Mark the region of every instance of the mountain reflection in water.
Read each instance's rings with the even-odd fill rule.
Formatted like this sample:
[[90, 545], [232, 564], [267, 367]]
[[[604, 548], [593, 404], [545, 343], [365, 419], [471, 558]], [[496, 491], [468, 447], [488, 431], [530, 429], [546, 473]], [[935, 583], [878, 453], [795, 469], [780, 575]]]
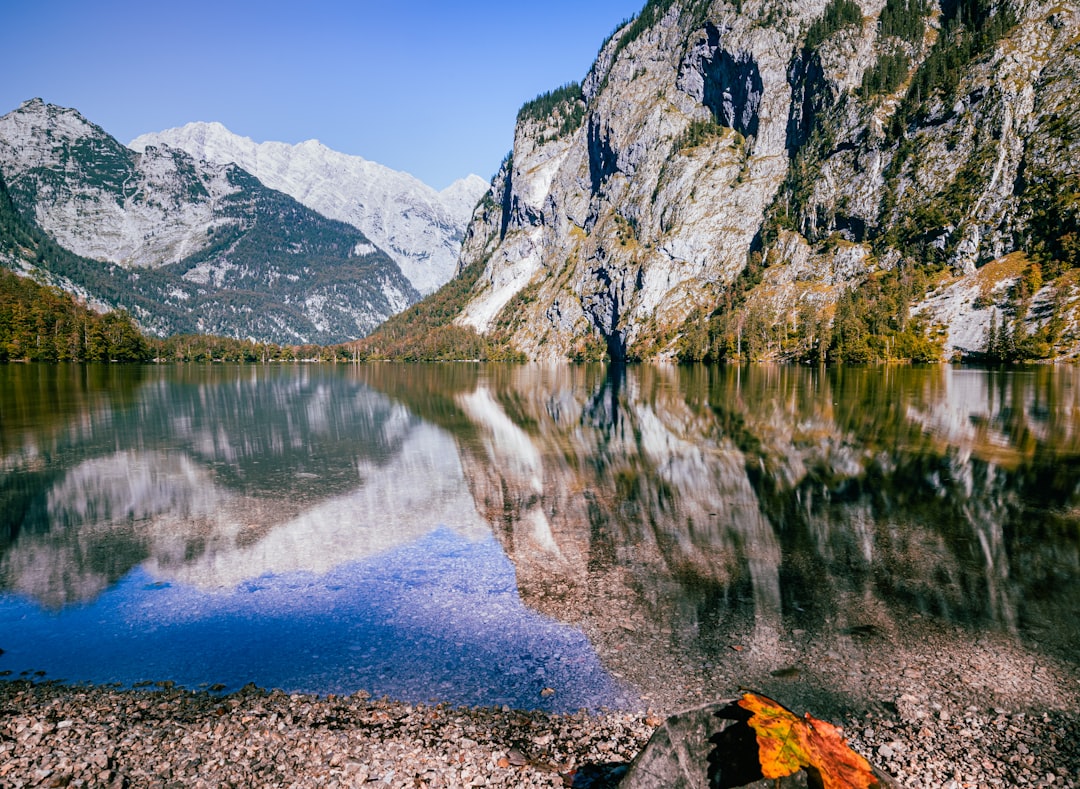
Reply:
[[[354, 563], [423, 545], [440, 525], [472, 545], [494, 538], [513, 563], [519, 596], [531, 609], [583, 630], [608, 669], [655, 698], [691, 699], [694, 685], [727, 688], [752, 679], [764, 687], [835, 664], [837, 674], [857, 675], [860, 650], [890, 650], [913, 666], [920, 649], [907, 641], [931, 627], [945, 628], [969, 650], [1015, 648], [1074, 669], [1080, 607], [1080, 376], [1073, 369], [998, 372], [960, 369], [642, 368], [382, 364], [356, 367], [0, 367], [0, 581], [5, 589], [52, 611], [89, 604], [138, 577], [207, 593], [234, 590], [259, 577], [328, 576]], [[0, 669], [13, 666], [12, 638], [0, 631]], [[612, 703], [620, 693], [612, 684], [601, 701]], [[1002, 682], [988, 676], [989, 693]]]

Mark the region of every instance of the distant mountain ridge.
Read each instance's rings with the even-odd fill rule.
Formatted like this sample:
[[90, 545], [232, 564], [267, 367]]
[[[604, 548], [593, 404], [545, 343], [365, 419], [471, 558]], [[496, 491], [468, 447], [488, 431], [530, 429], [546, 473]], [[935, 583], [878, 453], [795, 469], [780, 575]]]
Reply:
[[456, 181], [440, 193], [413, 176], [362, 158], [334, 151], [314, 139], [294, 145], [278, 142], [257, 142], [233, 133], [220, 123], [199, 123], [136, 137], [128, 146], [137, 151], [163, 145], [186, 152], [196, 159], [220, 165], [235, 164], [259, 179], [264, 185], [285, 193], [324, 216], [351, 224], [391, 256], [421, 294], [431, 293], [455, 274], [462, 239], [474, 209], [490, 184], [475, 174]]
[[287, 344], [334, 343], [360, 337], [420, 297], [392, 259], [354, 227], [328, 218], [269, 188], [238, 166], [208, 164], [178, 149], [160, 146], [136, 154], [76, 111], [49, 105], [35, 98], [0, 119], [0, 189], [6, 189], [23, 222], [39, 227], [67, 251], [63, 255], [38, 243], [32, 248], [4, 242], [0, 264], [49, 281], [101, 308], [126, 308], [145, 329], [159, 335], [199, 332]]

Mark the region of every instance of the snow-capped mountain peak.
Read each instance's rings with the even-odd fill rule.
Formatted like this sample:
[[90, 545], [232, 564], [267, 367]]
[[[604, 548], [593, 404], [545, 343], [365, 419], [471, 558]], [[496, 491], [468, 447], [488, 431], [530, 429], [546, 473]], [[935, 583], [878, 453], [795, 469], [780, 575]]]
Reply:
[[473, 209], [490, 184], [478, 176], [470, 175], [439, 192], [413, 176], [359, 157], [334, 151], [315, 139], [293, 145], [280, 142], [255, 143], [252, 139], [235, 134], [219, 123], [198, 123], [138, 137], [128, 145], [138, 151], [161, 144], [180, 149], [199, 159], [218, 164], [235, 163], [271, 188], [284, 192], [308, 207], [328, 217], [352, 224], [395, 259], [404, 274], [422, 294], [431, 293], [451, 278], [455, 272], [462, 239]]

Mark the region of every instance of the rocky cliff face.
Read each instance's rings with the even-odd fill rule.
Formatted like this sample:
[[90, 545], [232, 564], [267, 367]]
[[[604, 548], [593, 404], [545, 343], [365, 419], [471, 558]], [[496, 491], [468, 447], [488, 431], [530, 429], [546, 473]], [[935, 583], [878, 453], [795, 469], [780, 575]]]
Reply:
[[439, 192], [410, 175], [358, 157], [336, 152], [314, 140], [295, 145], [276, 142], [259, 143], [232, 133], [219, 123], [192, 123], [183, 127], [140, 136], [130, 143], [131, 148], [141, 152], [149, 146], [164, 145], [185, 151], [197, 159], [220, 165], [236, 164], [269, 187], [283, 192], [320, 214], [350, 224], [365, 234], [376, 246], [388, 252], [420, 293], [429, 294], [453, 277], [463, 236], [473, 209], [489, 186], [475, 174], [456, 182]]
[[228, 221], [214, 211], [223, 199], [239, 191], [224, 168], [200, 173], [182, 152], [163, 151], [139, 158], [77, 112], [32, 100], [0, 119], [0, 164], [11, 195], [20, 208], [64, 247], [82, 256], [132, 267], [154, 267], [177, 262], [203, 249], [215, 229]]
[[0, 170], [2, 181], [25, 221], [33, 222], [66, 249], [88, 260], [76, 264], [48, 260], [8, 261], [7, 265], [42, 270], [43, 276], [105, 308], [126, 307], [145, 328], [160, 334], [203, 332], [284, 343], [339, 342], [361, 336], [420, 297], [394, 262], [356, 229], [313, 212], [282, 193], [269, 189], [236, 165], [213, 165], [198, 161], [179, 149], [151, 146], [139, 154], [127, 148], [76, 112], [34, 100], [0, 118]]
[[[1080, 14], [1075, 3], [994, 3], [972, 0], [938, 6], [901, 0], [846, 2], [679, 2], [650, 0], [637, 18], [614, 34], [584, 82], [522, 108], [513, 149], [469, 226], [461, 266], [483, 266], [483, 273], [460, 322], [486, 333], [501, 333], [532, 358], [545, 359], [587, 354], [602, 341], [614, 357], [793, 358], [824, 344], [842, 296], [868, 282], [901, 284], [903, 307], [890, 316], [898, 342], [913, 314], [918, 332], [940, 341], [946, 353], [979, 351], [992, 321], [1022, 338], [1040, 332], [1049, 356], [1076, 353], [1075, 298], [1077, 175], [1069, 162], [1080, 139], [1080, 117], [1071, 99], [1080, 78]], [[987, 263], [1012, 255], [1011, 262], [984, 273]]]

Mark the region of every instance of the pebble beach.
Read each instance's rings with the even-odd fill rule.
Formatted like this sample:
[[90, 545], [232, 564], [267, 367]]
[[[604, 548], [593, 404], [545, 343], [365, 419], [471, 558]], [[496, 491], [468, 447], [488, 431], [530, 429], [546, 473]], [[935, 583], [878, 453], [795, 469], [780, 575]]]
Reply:
[[[346, 697], [290, 695], [248, 687], [229, 695], [164, 686], [135, 690], [15, 681], [0, 682], [0, 787], [348, 787], [518, 787], [615, 786], [620, 766], [639, 753], [663, 718], [657, 711], [561, 714], [409, 704], [371, 698], [362, 693]], [[894, 714], [838, 719], [851, 745], [905, 787], [960, 789], [988, 787], [1080, 787], [1080, 715], [1059, 711], [1043, 713], [972, 708], [952, 713], [928, 699], [902, 698]]]

